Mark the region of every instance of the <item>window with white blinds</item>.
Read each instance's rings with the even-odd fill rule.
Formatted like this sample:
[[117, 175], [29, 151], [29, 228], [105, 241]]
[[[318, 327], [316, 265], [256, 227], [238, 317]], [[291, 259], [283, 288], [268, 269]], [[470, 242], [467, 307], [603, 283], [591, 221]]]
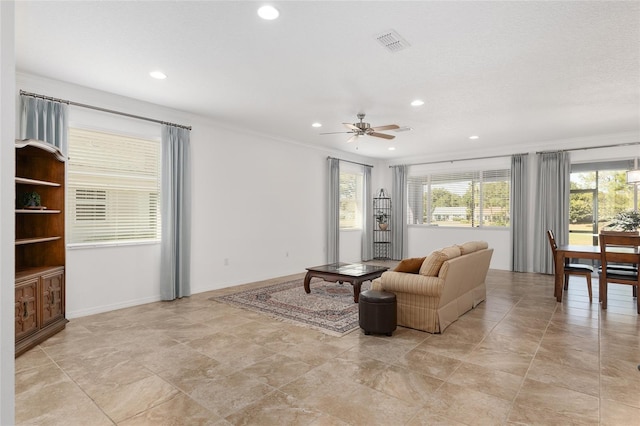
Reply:
[[408, 200], [407, 224], [424, 224], [436, 226], [477, 227], [509, 227], [510, 208], [510, 169], [476, 171], [456, 173], [437, 173], [414, 176], [409, 176], [407, 180]]
[[344, 172], [340, 171], [340, 229], [362, 229], [363, 180], [363, 172], [344, 171]]
[[160, 183], [161, 143], [157, 141], [93, 131], [70, 128], [68, 138], [67, 201], [68, 243], [134, 242], [160, 240]]

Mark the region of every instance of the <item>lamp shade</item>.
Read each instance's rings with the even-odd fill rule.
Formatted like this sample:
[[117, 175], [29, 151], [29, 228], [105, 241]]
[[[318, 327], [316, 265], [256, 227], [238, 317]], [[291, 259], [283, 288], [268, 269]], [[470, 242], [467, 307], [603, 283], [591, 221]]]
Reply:
[[636, 169], [635, 170], [631, 170], [627, 171], [627, 176], [626, 180], [628, 184], [635, 184], [640, 183], [640, 170]]

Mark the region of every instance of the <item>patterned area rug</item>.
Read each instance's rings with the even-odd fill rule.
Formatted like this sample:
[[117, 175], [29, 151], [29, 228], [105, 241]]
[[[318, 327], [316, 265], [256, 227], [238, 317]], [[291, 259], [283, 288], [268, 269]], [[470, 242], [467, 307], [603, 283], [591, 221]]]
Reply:
[[[313, 278], [310, 285], [311, 293], [306, 295], [303, 285], [303, 278], [264, 287], [221, 296], [212, 297], [211, 299], [248, 309], [253, 311], [267, 314], [277, 319], [286, 321], [313, 328], [335, 336], [341, 336], [350, 332], [359, 327], [358, 316], [358, 304], [353, 302], [353, 287], [348, 283], [343, 284], [326, 282], [320, 279]], [[371, 282], [364, 282], [360, 291], [369, 290]]]

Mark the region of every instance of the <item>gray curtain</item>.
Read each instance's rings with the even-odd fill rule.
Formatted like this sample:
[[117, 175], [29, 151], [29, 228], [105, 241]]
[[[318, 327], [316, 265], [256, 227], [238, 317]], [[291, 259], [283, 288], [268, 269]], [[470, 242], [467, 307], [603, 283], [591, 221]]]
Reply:
[[373, 259], [373, 211], [372, 202], [373, 204], [371, 185], [371, 166], [363, 166], [363, 207], [362, 212], [363, 216], [362, 227], [363, 225], [362, 236], [362, 241], [361, 256], [363, 261], [365, 261]]
[[339, 159], [328, 157], [328, 183], [327, 238], [327, 263], [334, 263], [339, 261], [339, 242], [340, 230], [339, 223], [340, 201], [340, 174]]
[[394, 260], [401, 260], [406, 256], [408, 251], [407, 209], [407, 167], [402, 164], [397, 166], [392, 166], [392, 188], [391, 192], [392, 200], [392, 210], [390, 222], [392, 245], [391, 253]]
[[534, 272], [553, 274], [553, 263], [551, 251], [545, 232], [550, 229], [554, 231], [558, 245], [566, 244], [568, 240], [569, 226], [570, 171], [570, 157], [568, 152], [538, 153], [538, 164], [534, 235]]
[[19, 114], [20, 126], [20, 139], [35, 139], [47, 142], [57, 147], [66, 156], [68, 151], [67, 150], [68, 116], [67, 112], [68, 104], [22, 95], [20, 97], [20, 110]]
[[529, 210], [528, 203], [529, 199], [528, 154], [518, 154], [511, 157], [511, 195], [510, 193], [511, 205], [510, 223], [511, 231], [511, 246], [512, 252], [511, 265], [512, 271], [521, 272], [527, 272], [527, 267], [528, 249], [529, 245], [527, 239], [529, 219]]
[[191, 294], [190, 283], [191, 220], [190, 216], [191, 200], [190, 163], [190, 130], [174, 126], [162, 125], [162, 185], [161, 204], [162, 226], [161, 263], [161, 287], [160, 291], [162, 300], [174, 300]]

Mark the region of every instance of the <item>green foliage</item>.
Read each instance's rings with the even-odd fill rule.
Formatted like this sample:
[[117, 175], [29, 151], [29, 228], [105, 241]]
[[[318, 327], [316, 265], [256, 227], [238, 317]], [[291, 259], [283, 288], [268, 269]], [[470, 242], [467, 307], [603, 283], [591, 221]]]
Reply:
[[626, 212], [621, 212], [615, 215], [613, 219], [607, 226], [607, 228], [616, 230], [625, 231], [634, 231], [640, 228], [640, 213], [637, 211], [624, 211]]

